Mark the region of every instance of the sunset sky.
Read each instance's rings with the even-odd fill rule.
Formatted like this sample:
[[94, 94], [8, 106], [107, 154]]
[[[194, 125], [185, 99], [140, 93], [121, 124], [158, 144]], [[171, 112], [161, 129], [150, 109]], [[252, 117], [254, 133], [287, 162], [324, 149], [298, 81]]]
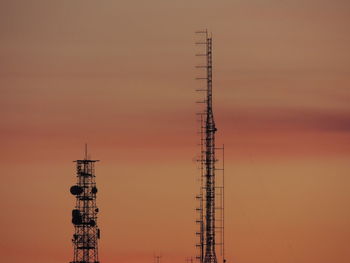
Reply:
[[74, 160], [83, 158], [84, 144], [88, 142], [91, 158], [101, 160], [96, 166], [99, 214], [98, 223], [101, 230], [100, 263], [153, 263], [153, 253], [162, 254], [162, 263], [178, 263], [195, 254], [195, 195], [198, 189], [198, 171], [194, 160], [198, 153], [196, 89], [200, 84], [196, 81], [195, 30], [207, 28], [213, 33], [214, 65], [214, 110], [218, 130], [216, 141], [226, 147], [226, 241], [227, 263], [350, 263], [350, 1], [346, 0], [185, 0], [114, 1], [76, 0], [0, 0], [0, 124], [1, 234], [0, 245], [1, 261], [11, 263], [68, 263], [73, 257], [71, 214], [75, 201], [68, 188], [76, 181]]

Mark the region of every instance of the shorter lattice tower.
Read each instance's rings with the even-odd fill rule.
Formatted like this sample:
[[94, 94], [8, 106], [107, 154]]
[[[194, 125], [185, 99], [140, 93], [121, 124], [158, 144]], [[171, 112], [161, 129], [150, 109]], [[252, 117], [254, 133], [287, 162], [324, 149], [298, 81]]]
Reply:
[[82, 160], [76, 160], [76, 167], [77, 183], [70, 188], [70, 193], [76, 196], [76, 204], [75, 209], [72, 210], [72, 221], [75, 230], [72, 241], [74, 249], [74, 254], [72, 263], [99, 263], [98, 254], [98, 240], [100, 237], [100, 231], [97, 224], [97, 215], [99, 211], [96, 205], [96, 199], [97, 189], [95, 181], [95, 163], [99, 160], [89, 160], [87, 154], [87, 146], [85, 149], [85, 158]]

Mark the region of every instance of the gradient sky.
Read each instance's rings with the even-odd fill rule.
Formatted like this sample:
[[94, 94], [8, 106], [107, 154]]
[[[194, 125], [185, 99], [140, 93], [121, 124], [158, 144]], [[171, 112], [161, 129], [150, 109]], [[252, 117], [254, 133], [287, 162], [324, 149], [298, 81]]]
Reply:
[[73, 160], [82, 158], [84, 143], [88, 142], [92, 158], [102, 160], [97, 164], [98, 204], [101, 211], [98, 223], [101, 229], [100, 258], [101, 263], [153, 263], [153, 253], [162, 253], [164, 263], [185, 262], [185, 257], [193, 256], [195, 251], [195, 201], [197, 168], [193, 160], [198, 153], [195, 114], [198, 109], [194, 66], [197, 62], [194, 31], [207, 27], [214, 35], [214, 102], [216, 121], [218, 127], [217, 142], [226, 146], [226, 247], [228, 263], [350, 263], [350, 161], [350, 2], [346, 0], [242, 0], [222, 1], [196, 0], [104, 1], [82, 0], [38, 1], [0, 0], [0, 125], [1, 205], [2, 209], [0, 250], [3, 262], [52, 263], [70, 262], [73, 253], [71, 241], [73, 230], [70, 220], [74, 199], [68, 189], [76, 180]]

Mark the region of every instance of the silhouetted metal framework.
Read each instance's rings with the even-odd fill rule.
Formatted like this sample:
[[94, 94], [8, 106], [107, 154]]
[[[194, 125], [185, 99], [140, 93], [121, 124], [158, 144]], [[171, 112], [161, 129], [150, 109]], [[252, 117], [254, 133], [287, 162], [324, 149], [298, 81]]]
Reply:
[[[215, 148], [215, 134], [217, 130], [214, 119], [212, 100], [213, 95], [212, 90], [212, 37], [206, 30], [195, 32], [201, 36], [201, 40], [195, 43], [204, 47], [197, 56], [205, 58], [205, 62], [195, 68], [205, 69], [205, 76], [201, 76], [196, 79], [206, 81], [206, 86], [196, 90], [205, 94], [204, 99], [196, 102], [206, 105], [198, 114], [200, 121], [200, 145], [201, 151], [199, 159], [201, 172], [200, 183], [200, 191], [196, 198], [199, 204], [197, 208], [198, 216], [196, 221], [199, 225], [199, 229], [197, 233], [198, 237], [198, 244], [197, 242], [198, 252], [196, 259], [201, 263], [217, 263], [220, 255], [221, 262], [225, 262], [224, 255], [224, 166], [222, 161], [221, 168], [216, 168], [217, 161], [215, 151], [220, 149], [224, 155], [224, 147], [220, 148]], [[216, 254], [216, 244], [221, 246], [220, 254]], [[217, 169], [223, 173], [219, 179], [216, 173]], [[219, 232], [220, 238], [218, 241], [216, 235]]]
[[100, 231], [97, 224], [97, 215], [99, 211], [96, 205], [96, 199], [97, 189], [95, 181], [95, 163], [99, 160], [89, 160], [87, 157], [87, 153], [85, 153], [85, 160], [76, 160], [76, 165], [77, 183], [70, 188], [71, 193], [76, 196], [76, 205], [74, 210], [72, 210], [72, 221], [75, 230], [72, 241], [74, 249], [74, 254], [72, 263], [99, 263], [98, 254], [98, 240], [100, 237]]

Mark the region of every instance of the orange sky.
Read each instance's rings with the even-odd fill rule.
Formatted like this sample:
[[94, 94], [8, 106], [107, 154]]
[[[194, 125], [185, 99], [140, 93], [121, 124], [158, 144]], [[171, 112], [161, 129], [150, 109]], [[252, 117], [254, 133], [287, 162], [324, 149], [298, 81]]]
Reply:
[[2, 0], [0, 4], [0, 138], [1, 142], [0, 161], [2, 186], [0, 251], [4, 262], [51, 263], [70, 262], [73, 252], [70, 240], [73, 233], [70, 215], [75, 202], [68, 189], [75, 181], [73, 160], [83, 157], [83, 144], [88, 141], [92, 156], [102, 161], [97, 164], [98, 204], [101, 211], [98, 223], [101, 229], [100, 258], [101, 263], [153, 263], [153, 252], [162, 253], [164, 263], [185, 262], [185, 258], [194, 255], [195, 230], [194, 215], [197, 171], [193, 160], [198, 153], [195, 116], [197, 95], [194, 91], [199, 85], [196, 81], [194, 31], [206, 27], [214, 33], [214, 109], [218, 128], [217, 143], [226, 145], [226, 248], [228, 262], [245, 263], [348, 263], [350, 259], [350, 190], [350, 116], [350, 34], [350, 2], [343, 0], [309, 0], [161, 1], [99, 1], [87, 0], [35, 1]]

